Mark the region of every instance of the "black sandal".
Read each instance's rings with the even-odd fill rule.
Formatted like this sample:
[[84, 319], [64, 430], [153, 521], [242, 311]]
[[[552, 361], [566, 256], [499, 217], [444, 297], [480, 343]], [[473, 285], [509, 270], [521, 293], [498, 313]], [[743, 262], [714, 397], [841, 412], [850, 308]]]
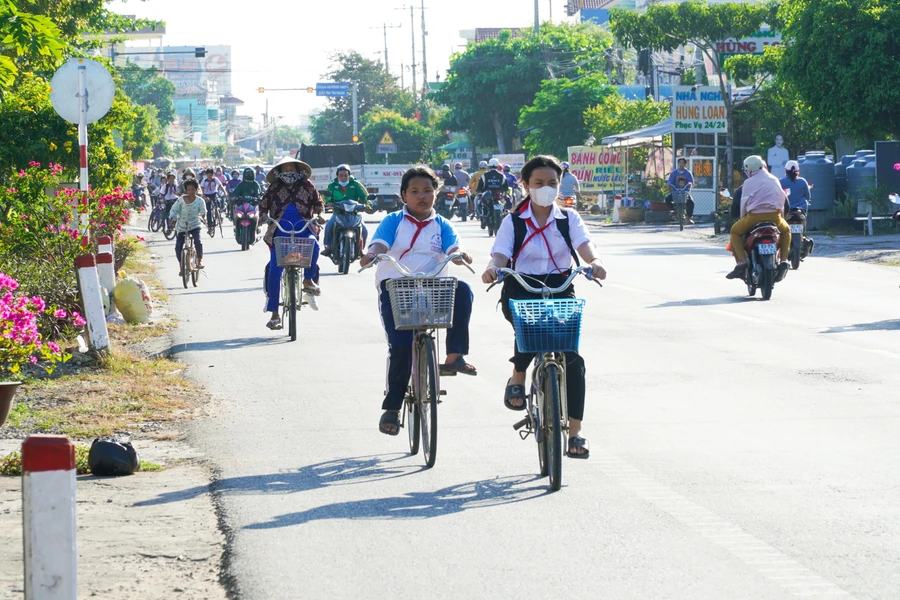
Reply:
[[449, 364], [445, 363], [440, 366], [440, 376], [454, 376], [458, 373], [466, 375], [475, 376], [477, 375], [477, 369], [472, 365], [467, 363], [461, 354], [456, 360]]
[[[399, 435], [400, 427], [399, 411], [385, 411], [379, 421], [379, 431], [384, 434], [392, 436]], [[384, 427], [392, 424], [395, 427], [394, 431], [389, 431]]]
[[[504, 396], [504, 405], [509, 409], [515, 411], [522, 411], [526, 409], [527, 403], [525, 386], [520, 384], [509, 384], [510, 379], [507, 384]], [[523, 401], [522, 405], [516, 406], [510, 403], [509, 401], [514, 398], [521, 398]]]
[[[585, 459], [589, 458], [590, 452], [590, 446], [587, 440], [579, 436], [574, 436], [569, 438], [567, 456], [574, 459]], [[572, 453], [573, 448], [582, 448], [586, 451], [583, 453]]]

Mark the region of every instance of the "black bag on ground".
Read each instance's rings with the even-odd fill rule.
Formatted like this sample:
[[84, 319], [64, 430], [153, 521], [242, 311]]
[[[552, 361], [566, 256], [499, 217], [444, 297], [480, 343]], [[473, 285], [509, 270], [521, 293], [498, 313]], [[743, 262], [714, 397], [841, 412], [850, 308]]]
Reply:
[[90, 470], [93, 475], [104, 476], [119, 476], [132, 474], [140, 468], [140, 460], [135, 449], [129, 439], [113, 438], [98, 438], [93, 441], [90, 449], [88, 461]]

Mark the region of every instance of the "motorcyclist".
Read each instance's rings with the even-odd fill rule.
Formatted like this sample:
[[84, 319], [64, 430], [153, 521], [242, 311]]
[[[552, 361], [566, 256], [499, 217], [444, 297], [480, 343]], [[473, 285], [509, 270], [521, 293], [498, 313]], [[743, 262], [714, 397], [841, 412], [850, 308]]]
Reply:
[[261, 165], [257, 165], [255, 168], [256, 174], [255, 178], [256, 182], [260, 185], [261, 189], [264, 188], [267, 183], [266, 174], [263, 169]]
[[[481, 179], [488, 169], [488, 165], [487, 161], [480, 161], [478, 170], [474, 172], [471, 176], [469, 184], [470, 192], [475, 193], [477, 190]], [[478, 210], [481, 196], [475, 195], [475, 200], [470, 210], [472, 215], [476, 214]]]
[[471, 177], [463, 168], [462, 162], [456, 162], [454, 166], [454, 174], [456, 178], [458, 188], [459, 187], [467, 187], [470, 185]]
[[505, 175], [501, 172], [499, 160], [493, 157], [488, 164], [489, 168], [487, 172], [482, 176], [478, 186], [478, 192], [482, 193], [489, 191], [494, 198], [504, 200], [509, 191], [509, 183]]
[[799, 176], [800, 168], [798, 161], [790, 160], [785, 165], [785, 177], [780, 180], [783, 189], [788, 190], [789, 195], [788, 197], [790, 209], [801, 209], [805, 214], [808, 210], [811, 197], [809, 185], [806, 179]]
[[512, 174], [511, 170], [511, 166], [508, 164], [503, 164], [503, 172], [507, 180], [510, 189], [514, 188], [518, 185], [518, 181], [515, 175]]
[[444, 164], [440, 175], [442, 182], [444, 186], [456, 187], [458, 185], [456, 176], [452, 173], [449, 164]]
[[[189, 168], [185, 168], [182, 172], [182, 177], [180, 182], [178, 190], [179, 195], [184, 195], [184, 182], [190, 179], [197, 180], [197, 177], [193, 169]], [[199, 186], [199, 180], [198, 183]]]
[[[238, 182], [231, 192], [229, 199], [229, 212], [233, 211], [234, 204], [237, 198], [251, 198], [257, 203], [263, 192], [255, 179], [255, 174], [253, 169], [248, 167], [244, 169], [242, 177]], [[232, 181], [237, 180], [233, 176]], [[232, 172], [236, 174], [236, 170]]]
[[779, 179], [767, 171], [765, 161], [759, 155], [751, 155], [744, 160], [743, 166], [746, 179], [742, 187], [741, 218], [731, 228], [731, 244], [737, 263], [733, 271], [727, 274], [726, 279], [741, 278], [747, 267], [747, 259], [743, 238], [757, 224], [765, 222], [775, 223], [780, 233], [780, 261], [776, 281], [781, 280], [790, 267], [787, 259], [789, 255], [791, 243], [790, 227], [783, 217], [786, 195]]
[[564, 160], [561, 164], [563, 170], [563, 174], [560, 181], [560, 198], [577, 197], [580, 193], [580, 183], [576, 176], [570, 172], [570, 164]]
[[227, 181], [225, 186], [230, 195], [231, 195], [241, 182], [240, 173], [237, 169], [233, 169], [230, 173], [230, 177]]
[[[335, 204], [347, 200], [352, 200], [362, 205], [367, 209], [371, 211], [371, 204], [368, 198], [368, 192], [360, 182], [353, 177], [349, 166], [341, 163], [336, 170], [336, 178], [327, 186], [327, 203]], [[330, 257], [332, 251], [333, 231], [337, 216], [333, 214], [331, 218], [326, 225], [323, 239], [324, 245], [322, 255]], [[362, 227], [362, 234], [363, 246], [367, 242], [368, 230], [363, 222]]]

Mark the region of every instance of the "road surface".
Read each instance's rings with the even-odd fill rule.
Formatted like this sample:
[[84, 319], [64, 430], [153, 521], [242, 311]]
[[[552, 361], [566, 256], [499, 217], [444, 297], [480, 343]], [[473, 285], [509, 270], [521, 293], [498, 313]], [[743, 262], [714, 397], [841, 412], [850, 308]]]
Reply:
[[[212, 418], [194, 424], [193, 438], [218, 468], [216, 488], [231, 539], [226, 573], [240, 598], [487, 598], [658, 599], [895, 598], [900, 582], [900, 470], [898, 270], [813, 256], [776, 288], [771, 302], [746, 298], [743, 284], [723, 279], [733, 262], [721, 247], [677, 235], [597, 228], [596, 240], [611, 275], [603, 290], [581, 282], [578, 295], [588, 298], [582, 348], [589, 369], [585, 433], [593, 448], [589, 461], [563, 460], [564, 489], [549, 494], [546, 480], [538, 478], [535, 444], [520, 439], [510, 426], [520, 417], [501, 405], [512, 346], [512, 331], [496, 309], [499, 288], [488, 294], [479, 282], [492, 242], [472, 222], [457, 225], [476, 261], [478, 276], [454, 269], [476, 292], [470, 359], [480, 375], [445, 380], [436, 467], [425, 471], [421, 457], [408, 457], [406, 434], [391, 438], [376, 431], [383, 390], [386, 345], [378, 316], [372, 272], [342, 276], [323, 258], [321, 310], [300, 312], [301, 339], [266, 330], [260, 274], [269, 254], [261, 244], [242, 254], [232, 239], [205, 238], [207, 273], [196, 290], [180, 287], [171, 242], [151, 242], [158, 253], [170, 258], [161, 270], [180, 321], [174, 352], [218, 399]], [[157, 502], [177, 502], [198, 490], [161, 494]]]

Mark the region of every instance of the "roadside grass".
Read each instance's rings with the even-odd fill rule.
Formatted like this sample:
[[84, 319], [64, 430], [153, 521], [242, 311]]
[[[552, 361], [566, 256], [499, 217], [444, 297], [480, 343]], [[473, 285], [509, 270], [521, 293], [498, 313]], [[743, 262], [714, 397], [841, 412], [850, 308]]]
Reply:
[[[20, 452], [13, 452], [5, 456], [0, 456], [0, 476], [22, 476], [22, 457]], [[89, 458], [90, 446], [82, 444], [75, 445], [76, 473], [79, 475], [90, 474], [88, 458]], [[164, 466], [154, 463], [146, 461], [141, 461], [139, 470], [143, 472], [154, 472], [164, 470]]]

